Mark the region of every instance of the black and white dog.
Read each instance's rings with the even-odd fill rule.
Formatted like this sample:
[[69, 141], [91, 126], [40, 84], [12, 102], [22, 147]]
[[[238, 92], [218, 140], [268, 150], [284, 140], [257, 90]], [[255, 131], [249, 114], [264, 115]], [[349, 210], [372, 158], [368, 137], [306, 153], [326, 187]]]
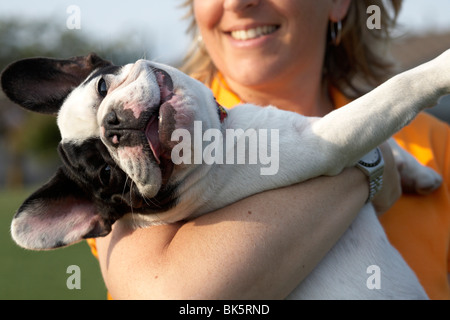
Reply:
[[[255, 193], [292, 184], [322, 175], [336, 175], [346, 167], [352, 166], [364, 155], [411, 121], [420, 111], [435, 104], [440, 96], [450, 93], [450, 50], [431, 62], [397, 76], [366, 95], [322, 118], [310, 118], [273, 108], [245, 105], [226, 111], [217, 104], [211, 92], [206, 86], [171, 67], [143, 60], [123, 66], [116, 66], [94, 54], [63, 60], [40, 58], [26, 59], [13, 63], [3, 72], [1, 80], [3, 90], [11, 100], [32, 111], [56, 115], [62, 138], [58, 150], [63, 163], [53, 178], [25, 201], [14, 217], [11, 228], [13, 239], [22, 247], [39, 250], [66, 246], [86, 238], [106, 236], [110, 231], [112, 224], [120, 218], [141, 227], [189, 219], [222, 207]], [[427, 298], [425, 293], [413, 272], [394, 248], [390, 245], [371, 205], [367, 204], [347, 232], [306, 280], [288, 298]], [[236, 139], [227, 139], [227, 135], [239, 129], [255, 132], [271, 132], [271, 139], [258, 144], [260, 154], [277, 156], [269, 168], [268, 162], [242, 165], [218, 159], [208, 164], [206, 160], [195, 161], [198, 150], [204, 157], [206, 148], [215, 149], [208, 155], [239, 157], [247, 161], [250, 156], [242, 153], [241, 145], [251, 149], [249, 134], [236, 135]], [[440, 185], [440, 177], [430, 169], [421, 166], [407, 153], [394, 144], [397, 160], [403, 162], [410, 179], [416, 180], [417, 190], [432, 190]], [[382, 271], [383, 285], [381, 290], [369, 290], [366, 285], [368, 265], [377, 264]], [[177, 152], [178, 157], [188, 161], [174, 161], [174, 150], [190, 139], [177, 133], [191, 134], [197, 142], [196, 131], [201, 130], [199, 143]], [[214, 139], [201, 139], [208, 130], [217, 140], [233, 142], [211, 145]]]

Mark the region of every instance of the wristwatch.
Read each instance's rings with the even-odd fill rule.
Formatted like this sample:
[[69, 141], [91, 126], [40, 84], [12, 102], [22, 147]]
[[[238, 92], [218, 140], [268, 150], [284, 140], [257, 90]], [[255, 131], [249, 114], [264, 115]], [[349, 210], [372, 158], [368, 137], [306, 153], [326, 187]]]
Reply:
[[375, 148], [364, 156], [357, 162], [356, 166], [368, 177], [369, 181], [369, 194], [367, 202], [370, 202], [377, 193], [381, 190], [383, 183], [384, 161], [381, 152], [379, 148]]

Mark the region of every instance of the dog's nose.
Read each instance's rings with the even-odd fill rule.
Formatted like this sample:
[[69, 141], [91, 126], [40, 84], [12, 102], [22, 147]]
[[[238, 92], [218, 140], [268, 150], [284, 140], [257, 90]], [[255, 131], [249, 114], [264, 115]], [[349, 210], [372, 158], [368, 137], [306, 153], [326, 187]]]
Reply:
[[115, 126], [119, 124], [120, 124], [120, 122], [116, 112], [113, 110], [106, 114], [106, 115], [103, 120], [104, 125], [109, 127], [110, 126]]
[[123, 108], [120, 104], [118, 106], [107, 111], [103, 118], [101, 131], [102, 135], [102, 140], [111, 147], [117, 148], [120, 146], [132, 146], [142, 143], [142, 136], [145, 136], [145, 129], [147, 124], [144, 117], [135, 117], [135, 116], [132, 110]]
[[117, 114], [114, 110], [111, 110], [110, 112], [106, 114], [103, 120], [104, 135], [107, 141], [111, 146], [118, 147], [120, 142], [121, 137], [121, 133], [120, 126], [121, 122], [120, 119]]

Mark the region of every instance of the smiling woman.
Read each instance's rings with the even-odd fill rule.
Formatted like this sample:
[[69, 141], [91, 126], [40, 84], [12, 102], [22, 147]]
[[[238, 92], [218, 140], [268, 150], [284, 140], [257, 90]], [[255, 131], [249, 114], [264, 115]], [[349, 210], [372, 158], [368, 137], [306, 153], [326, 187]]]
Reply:
[[[261, 2], [254, 9], [263, 12], [256, 21], [245, 17], [238, 20], [233, 17], [217, 21], [221, 10], [218, 2], [195, 1], [189, 0], [184, 3], [190, 11], [191, 20], [189, 29], [194, 39], [183, 70], [207, 84], [211, 83], [218, 69], [224, 75], [228, 76], [227, 85], [236, 92], [233, 83], [237, 82], [263, 89], [276, 90], [281, 93], [279, 85], [273, 87], [271, 83], [280, 79], [283, 84], [281, 90], [288, 91], [289, 76], [306, 66], [312, 67], [316, 62], [325, 60], [326, 65], [323, 72], [323, 79], [353, 98], [359, 96], [386, 79], [393, 62], [383, 49], [395, 24], [395, 18], [400, 10], [400, 1], [391, 1], [391, 6], [384, 6], [381, 1], [352, 1], [347, 13], [345, 7], [337, 8], [329, 20], [327, 15], [323, 15], [325, 3], [318, 4], [307, 1], [289, 2]], [[370, 30], [366, 27], [368, 16], [365, 11], [372, 4], [380, 8], [380, 30]], [[342, 45], [333, 47], [331, 36], [334, 22], [342, 21]], [[322, 73], [311, 69], [311, 73], [316, 76], [310, 77], [308, 82], [321, 81], [322, 77], [316, 78]], [[251, 5], [251, 1], [229, 1], [229, 6]], [[259, 59], [253, 59], [249, 57], [249, 49], [259, 50]], [[243, 101], [254, 101], [237, 92]], [[242, 48], [228, 55], [232, 48]], [[288, 68], [283, 68], [283, 61], [290, 64]], [[324, 44], [314, 40], [325, 38]], [[352, 79], [359, 74], [357, 83]], [[278, 70], [286, 70], [284, 74], [279, 74]], [[268, 103], [261, 98], [263, 106]], [[322, 47], [326, 44], [326, 52]], [[197, 18], [193, 20], [195, 12]], [[230, 61], [225, 60], [226, 55]], [[271, 64], [270, 59], [276, 63]], [[317, 50], [311, 46], [317, 46]]]
[[[223, 5], [219, 2], [194, 1], [194, 9], [199, 30], [205, 43], [205, 47], [216, 66], [225, 76], [228, 84], [233, 91], [238, 92], [242, 99], [263, 105], [267, 105], [263, 97], [248, 97], [249, 93], [246, 87], [257, 87], [265, 91], [284, 91], [293, 84], [290, 80], [293, 74], [297, 74], [299, 70], [311, 69], [310, 74], [319, 74], [315, 69], [322, 64], [317, 62], [323, 60], [324, 49], [322, 44], [311, 40], [326, 37], [326, 27], [328, 19], [328, 2], [315, 3], [310, 1], [291, 1], [273, 2], [263, 1], [255, 5], [257, 1], [224, 1]], [[251, 17], [240, 14], [245, 6], [252, 6], [256, 17]], [[270, 31], [266, 33], [256, 33], [264, 29]], [[311, 82], [316, 81], [311, 76]], [[309, 46], [311, 50], [304, 50]], [[303, 59], [297, 59], [301, 55]]]
[[[226, 107], [232, 107], [244, 101], [264, 105], [271, 104], [283, 109], [299, 112], [305, 115], [322, 116], [369, 91], [392, 75], [392, 61], [387, 50], [402, 2], [398, 0], [385, 1], [379, 0], [333, 0], [317, 2], [310, 0], [291, 1], [287, 0], [226, 0], [210, 2], [192, 0], [184, 2], [190, 11], [191, 22], [190, 29], [194, 36], [193, 46], [183, 69], [210, 86], [219, 102]], [[448, 249], [450, 218], [448, 214], [450, 205], [446, 195], [449, 191], [444, 187], [423, 199], [406, 194], [381, 219], [390, 239], [417, 273], [420, 279], [431, 298], [450, 298], [450, 290], [447, 277], [450, 270]], [[422, 114], [409, 126], [395, 136], [398, 142], [410, 152], [421, 162], [444, 174], [449, 172], [446, 159], [450, 146], [433, 141], [439, 136], [446, 136], [450, 134], [448, 126], [428, 116]], [[367, 28], [370, 11], [375, 6], [380, 9], [377, 13], [379, 25], [375, 28]], [[432, 221], [446, 221], [443, 225]], [[445, 185], [449, 179], [448, 175], [444, 180]]]

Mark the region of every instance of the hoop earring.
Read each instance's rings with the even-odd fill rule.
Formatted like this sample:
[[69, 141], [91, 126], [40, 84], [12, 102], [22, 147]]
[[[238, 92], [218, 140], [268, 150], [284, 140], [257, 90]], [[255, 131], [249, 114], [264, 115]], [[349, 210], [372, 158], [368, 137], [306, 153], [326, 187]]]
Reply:
[[341, 43], [342, 37], [342, 23], [340, 19], [338, 22], [330, 24], [330, 32], [332, 44], [335, 46], [337, 46]]

